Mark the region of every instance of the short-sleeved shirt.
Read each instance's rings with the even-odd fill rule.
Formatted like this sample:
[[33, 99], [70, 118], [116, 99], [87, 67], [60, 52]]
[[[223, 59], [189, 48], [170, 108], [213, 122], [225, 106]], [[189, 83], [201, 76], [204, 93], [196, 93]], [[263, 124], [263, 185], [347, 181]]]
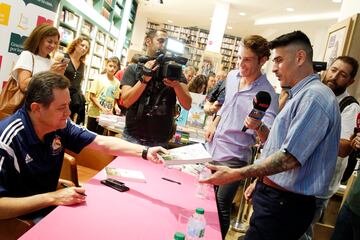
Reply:
[[[356, 121], [358, 113], [360, 113], [360, 106], [356, 103], [352, 103], [345, 107], [341, 113], [341, 139], [349, 139], [353, 133], [354, 129], [356, 126]], [[340, 183], [348, 163], [348, 157], [343, 158], [338, 156], [336, 166], [335, 172], [331, 180], [328, 194], [324, 196], [318, 196], [318, 197], [327, 199], [337, 192], [338, 188], [339, 190]], [[344, 93], [336, 97], [339, 103], [346, 97], [350, 95], [346, 90]]]
[[226, 90], [225, 101], [222, 107], [218, 113], [221, 117], [212, 141], [206, 145], [214, 161], [220, 162], [224, 162], [233, 158], [236, 158], [243, 162], [249, 163], [252, 155], [251, 146], [255, 144], [256, 140], [256, 134], [254, 130], [249, 129], [244, 132], [242, 129], [244, 126], [244, 121], [253, 108], [253, 99], [259, 91], [265, 91], [269, 93], [271, 97], [271, 103], [262, 120], [266, 125], [270, 128], [278, 111], [278, 98], [273, 88], [264, 74], [259, 76], [251, 85], [246, 88], [239, 90], [241, 78], [239, 70], [233, 70], [228, 75], [226, 82]]
[[[174, 89], [166, 86], [164, 84], [158, 77], [154, 76], [148, 84], [139, 99], [132, 105], [128, 109], [126, 116], [126, 121], [125, 132], [129, 135], [137, 139], [145, 141], [166, 143], [169, 139], [173, 128], [174, 115], [176, 100], [176, 95]], [[133, 87], [139, 80], [137, 70], [137, 64], [132, 64], [127, 67], [123, 76], [121, 84], [122, 86], [127, 85]], [[179, 81], [186, 84], [186, 78], [182, 75]]]
[[67, 119], [66, 128], [49, 133], [44, 136], [44, 141], [40, 141], [35, 132], [28, 114], [24, 106], [13, 115], [0, 122], [0, 196], [15, 197], [24, 197], [54, 191], [56, 190], [61, 170], [65, 148], [78, 153], [95, 139], [96, 135], [87, 130], [76, 125], [71, 121]]
[[[120, 91], [120, 85], [119, 81], [115, 78], [111, 79], [113, 80], [108, 79], [107, 75], [105, 74], [101, 74], [93, 82], [89, 91], [90, 93], [94, 93], [100, 105], [107, 109], [113, 109], [114, 107], [114, 101], [115, 99], [119, 99]], [[100, 111], [98, 107], [91, 101], [90, 102], [88, 110], [88, 116], [91, 117], [96, 117], [100, 115]]]
[[341, 120], [338, 103], [334, 94], [329, 88], [320, 81], [318, 74], [313, 74], [303, 79], [290, 89], [289, 94], [289, 98], [286, 104], [275, 119], [260, 158], [255, 163], [261, 162], [267, 157], [279, 151], [286, 151], [298, 160], [301, 166], [294, 169], [269, 176], [272, 181], [289, 191], [305, 195], [319, 196], [323, 196], [328, 192], [330, 181], [334, 173], [338, 151], [340, 135]]
[[[45, 58], [34, 54], [29, 51], [23, 51], [20, 55], [13, 69], [12, 74], [13, 78], [17, 80], [18, 80], [18, 74], [17, 69], [22, 69], [27, 70], [31, 72], [33, 69], [33, 74], [35, 74], [44, 71], [49, 71], [53, 62], [50, 58]], [[34, 63], [32, 57], [32, 55], [34, 58]]]

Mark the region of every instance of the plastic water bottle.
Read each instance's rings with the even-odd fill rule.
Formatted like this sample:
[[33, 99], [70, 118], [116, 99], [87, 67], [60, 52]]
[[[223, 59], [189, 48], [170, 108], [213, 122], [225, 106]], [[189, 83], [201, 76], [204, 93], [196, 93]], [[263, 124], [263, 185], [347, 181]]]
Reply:
[[176, 232], [174, 235], [174, 236], [173, 240], [185, 240], [185, 235], [181, 232]]
[[[200, 197], [201, 198], [207, 198], [210, 190], [211, 185], [203, 183], [198, 183], [196, 192], [196, 196]], [[202, 180], [206, 179], [211, 176], [211, 170], [204, 166], [200, 172], [198, 178], [198, 180]]]
[[202, 208], [197, 208], [195, 212], [190, 218], [187, 225], [187, 240], [193, 240], [204, 239], [205, 228], [206, 226], [206, 221], [204, 215], [204, 209]]

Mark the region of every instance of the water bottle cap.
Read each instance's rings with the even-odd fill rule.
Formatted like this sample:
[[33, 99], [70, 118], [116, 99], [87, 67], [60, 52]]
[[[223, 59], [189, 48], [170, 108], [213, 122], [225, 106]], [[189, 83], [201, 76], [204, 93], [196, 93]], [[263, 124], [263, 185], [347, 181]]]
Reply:
[[202, 208], [196, 208], [196, 213], [199, 214], [204, 214], [204, 209]]
[[176, 232], [174, 236], [174, 240], [185, 240], [185, 235], [184, 234], [180, 232]]

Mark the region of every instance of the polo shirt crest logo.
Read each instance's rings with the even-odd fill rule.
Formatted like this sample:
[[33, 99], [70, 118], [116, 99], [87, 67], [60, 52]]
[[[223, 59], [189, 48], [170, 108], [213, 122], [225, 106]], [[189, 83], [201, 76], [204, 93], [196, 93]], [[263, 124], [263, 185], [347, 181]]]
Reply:
[[53, 139], [52, 146], [52, 154], [55, 155], [61, 152], [63, 148], [62, 146], [61, 139], [59, 136], [57, 136]]

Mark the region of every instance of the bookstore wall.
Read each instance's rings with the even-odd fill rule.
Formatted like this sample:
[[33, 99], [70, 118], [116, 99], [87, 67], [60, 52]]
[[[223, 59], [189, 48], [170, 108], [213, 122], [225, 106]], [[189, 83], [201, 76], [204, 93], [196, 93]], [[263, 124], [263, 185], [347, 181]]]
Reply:
[[67, 0], [61, 2], [58, 14], [57, 24], [61, 37], [59, 51], [64, 52], [68, 44], [74, 39], [80, 36], [85, 36], [89, 38], [91, 43], [90, 52], [86, 60], [85, 80], [83, 84], [84, 93], [90, 86], [96, 75], [100, 73], [104, 68], [106, 59], [110, 57], [115, 56], [118, 45], [118, 40], [122, 21], [127, 21], [127, 25], [125, 41], [120, 52], [122, 56], [118, 56], [121, 61], [123, 67], [125, 66], [127, 53], [129, 47], [137, 9], [137, 4], [136, 0], [130, 0], [132, 3], [129, 18], [124, 20], [124, 9], [126, 0], [95, 0], [81, 3]]
[[[168, 33], [168, 36], [186, 43], [186, 47], [185, 56], [189, 59], [187, 65], [191, 65], [196, 67], [200, 67], [201, 58], [204, 52], [207, 43], [209, 31], [204, 29], [189, 27], [173, 26], [175, 25], [165, 24], [166, 23], [160, 24], [151, 22], [147, 22], [147, 30], [152, 29], [166, 29]], [[224, 35], [220, 52], [222, 56], [221, 67], [225, 70], [230, 70], [234, 68], [236, 63], [237, 58], [238, 46], [240, 42], [241, 38], [239, 37], [228, 35]]]

